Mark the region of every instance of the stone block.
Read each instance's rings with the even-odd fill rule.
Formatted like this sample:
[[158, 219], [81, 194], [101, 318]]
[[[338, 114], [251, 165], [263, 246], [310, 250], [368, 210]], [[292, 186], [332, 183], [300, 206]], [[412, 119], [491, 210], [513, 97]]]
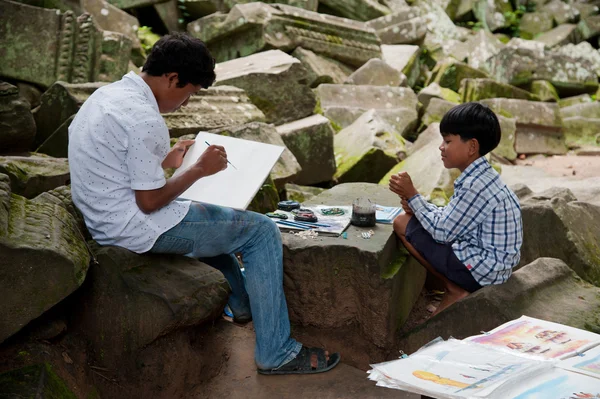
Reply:
[[287, 148], [281, 136], [273, 125], [257, 122], [248, 123], [248, 124], [213, 130], [212, 133], [214, 133], [247, 140], [260, 142], [280, 146], [285, 148], [281, 156], [271, 171], [271, 175], [277, 187], [282, 188], [285, 183], [293, 181], [301, 171], [301, 167], [293, 153]]
[[597, 5], [589, 3], [584, 3], [576, 2], [572, 4], [574, 8], [575, 8], [579, 11], [580, 17], [580, 18], [584, 18], [598, 13], [600, 10]]
[[187, 3], [179, 1], [178, 2], [172, 1], [166, 1], [168, 2], [157, 3], [152, 6], [156, 12], [162, 22], [166, 28], [169, 32], [180, 31], [185, 31], [185, 21], [183, 13], [183, 8], [179, 8]]
[[38, 128], [34, 144], [36, 148], [49, 138], [68, 118], [76, 113], [87, 98], [97, 89], [106, 84], [97, 82], [91, 83], [70, 84], [63, 82], [56, 82], [42, 95], [40, 107], [35, 115], [36, 124]]
[[468, 53], [468, 65], [473, 68], [479, 69], [485, 72], [489, 72], [486, 67], [487, 61], [505, 47], [505, 44], [503, 43], [491, 33], [484, 30], [481, 30], [472, 36], [464, 43]]
[[300, 173], [294, 178], [294, 182], [301, 185], [309, 185], [331, 181], [336, 170], [336, 163], [334, 153], [334, 132], [330, 124], [329, 120], [321, 115], [314, 115], [303, 119], [279, 126], [276, 129], [285, 144], [295, 157], [302, 169]]
[[130, 39], [133, 49], [140, 49], [141, 45], [139, 38], [137, 36], [137, 30], [141, 26], [137, 18], [104, 0], [81, 0], [81, 4], [84, 10], [91, 15], [95, 24], [104, 31], [118, 32], [126, 36]]
[[581, 95], [564, 98], [558, 100], [558, 104], [560, 108], [567, 107], [577, 104], [582, 103], [589, 103], [594, 101], [589, 94], [583, 94]]
[[406, 82], [406, 77], [403, 73], [387, 64], [387, 63], [379, 59], [371, 59], [356, 71], [348, 77], [344, 83], [348, 84], [359, 85], [386, 86], [397, 87]]
[[536, 97], [539, 101], [548, 102], [557, 102], [559, 99], [558, 93], [554, 87], [550, 82], [542, 80], [532, 81], [528, 88], [532, 95]]
[[521, 266], [541, 257], [550, 257], [561, 259], [583, 279], [595, 285], [600, 286], [600, 244], [597, 239], [600, 235], [600, 207], [589, 203], [576, 201], [574, 195], [567, 189], [550, 189], [545, 192], [534, 194], [521, 200], [523, 224], [523, 245], [521, 251]]
[[420, 0], [416, 6], [421, 10], [421, 17], [425, 19], [427, 26], [427, 34], [424, 40], [424, 47], [427, 51], [429, 56], [437, 61], [444, 59], [449, 56], [452, 48], [458, 43], [467, 39], [466, 33], [457, 27], [450, 18], [440, 3], [434, 0]]
[[13, 152], [28, 151], [32, 146], [36, 133], [36, 125], [30, 109], [30, 104], [20, 95], [17, 87], [6, 82], [0, 81], [0, 153], [5, 154]]
[[[151, 344], [160, 337], [185, 328], [196, 326], [220, 316], [229, 294], [229, 285], [219, 271], [195, 259], [182, 256], [150, 254], [139, 255], [119, 247], [96, 247], [92, 248], [99, 264], [91, 266], [88, 274], [89, 286], [81, 300], [82, 311], [75, 316], [75, 329], [84, 336], [94, 352], [105, 354], [103, 359], [108, 365], [129, 362], [137, 357], [142, 349]], [[106, 350], [106, 337], [110, 337], [111, 347], [120, 350]]]
[[600, 15], [591, 15], [581, 19], [581, 21], [576, 25], [581, 35], [583, 40], [587, 40], [594, 37], [598, 36], [600, 33]]
[[487, 78], [472, 79], [463, 79], [460, 85], [459, 92], [461, 96], [462, 102], [478, 101], [480, 100], [494, 98], [511, 98], [535, 101], [539, 99], [531, 93], [524, 90], [508, 84], [497, 82], [495, 80]]
[[520, 37], [528, 40], [534, 39], [538, 35], [551, 30], [554, 26], [552, 17], [549, 13], [545, 12], [537, 11], [538, 12], [525, 13], [522, 17], [520, 21], [519, 27]]
[[588, 65], [592, 68], [592, 72], [596, 74], [596, 76], [600, 77], [600, 53], [589, 42], [585, 41], [574, 45], [576, 44], [569, 44], [556, 48], [554, 52], [556, 54], [565, 56], [569, 59], [586, 61]]
[[505, 16], [508, 13], [512, 13], [513, 11], [512, 3], [510, 1], [498, 0], [491, 0], [489, 1], [479, 1], [474, 4], [472, 10], [477, 20], [481, 22], [485, 30], [494, 31], [510, 26], [510, 23]]
[[543, 47], [542, 43], [531, 41], [531, 48], [507, 46], [488, 60], [491, 77], [498, 81], [518, 86], [526, 85], [536, 80], [546, 80], [552, 83], [562, 97], [586, 93], [594, 93], [598, 87], [598, 78], [593, 65], [589, 60], [581, 59], [576, 59], [570, 56], [534, 47], [534, 42]]
[[109, 3], [120, 9], [128, 10], [138, 8], [151, 6], [158, 3], [165, 1], [163, 0], [108, 0]]
[[488, 78], [488, 75], [484, 72], [478, 69], [472, 68], [466, 64], [450, 59], [448, 59], [442, 62], [438, 62], [433, 70], [430, 78], [428, 79], [427, 84], [428, 85], [434, 82], [439, 84], [441, 87], [445, 87], [457, 92], [460, 90], [462, 79], [469, 79]]
[[392, 67], [403, 73], [407, 78], [407, 84], [410, 88], [415, 86], [420, 76], [421, 67], [419, 58], [421, 53], [419, 46], [409, 45], [381, 45], [382, 56], [382, 60]]
[[439, 148], [442, 141], [438, 123], [433, 123], [423, 132], [419, 135], [409, 156], [404, 160], [394, 167], [380, 180], [379, 184], [387, 187], [391, 176], [401, 171], [406, 171], [411, 177], [416, 189], [424, 196], [436, 201], [445, 198], [446, 200], [451, 197], [454, 191], [454, 181], [460, 174], [459, 169], [446, 169], [443, 164]]
[[[316, 240], [305, 240], [290, 234], [283, 234], [284, 258], [284, 283], [291, 322], [295, 324], [314, 327], [320, 330], [342, 331], [350, 341], [357, 337], [376, 347], [392, 348], [395, 332], [404, 323], [424, 284], [425, 270], [413, 260], [407, 260], [390, 225], [377, 224], [372, 230], [376, 233], [368, 241], [359, 237], [361, 232], [369, 229], [348, 226], [346, 240], [339, 237], [320, 237]], [[382, 205], [394, 205], [398, 203], [397, 196], [385, 188], [374, 184], [360, 183], [348, 183], [338, 185], [306, 202], [305, 205], [348, 205], [358, 197], [368, 197]]]
[[417, 120], [417, 97], [410, 88], [397, 87], [337, 85], [323, 84], [316, 89], [320, 110], [332, 123], [336, 127], [344, 128], [348, 126], [368, 110], [373, 109], [405, 137], [411, 133], [416, 126]]
[[19, 331], [28, 323], [42, 314], [72, 293], [83, 283], [88, 269], [90, 258], [76, 222], [64, 208], [55, 204], [31, 201], [12, 192], [8, 177], [0, 174], [0, 290], [3, 294], [3, 299], [0, 303], [0, 312], [3, 316], [3, 321], [0, 325], [0, 342]]
[[323, 83], [328, 83], [341, 84], [353, 73], [353, 69], [338, 61], [317, 54], [312, 51], [298, 47], [292, 52], [292, 56], [300, 60], [307, 71], [307, 83], [312, 89]]
[[[73, 83], [82, 83], [104, 79], [111, 81], [120, 78], [125, 72], [131, 49], [131, 41], [124, 35], [116, 33], [109, 36], [118, 42], [120, 46], [106, 46], [103, 31], [95, 27], [91, 16], [85, 13], [77, 18], [71, 10], [61, 14], [55, 10], [35, 7], [6, 0], [2, 0], [2, 8], [4, 13], [11, 16], [11, 21], [0, 24], [0, 57], [3, 61], [0, 65], [0, 76], [48, 87], [58, 80]], [[110, 63], [123, 69], [112, 69], [108, 74], [107, 67]]]
[[434, 123], [439, 123], [447, 112], [458, 104], [435, 97], [430, 99], [427, 107], [423, 107], [424, 113], [421, 119], [421, 124], [424, 126], [428, 126]]
[[359, 21], [366, 21], [390, 14], [391, 10], [380, 2], [376, 0], [319, 0], [319, 3], [324, 5], [335, 12], [335, 15]]
[[69, 183], [70, 177], [68, 162], [66, 158], [55, 158], [39, 155], [33, 155], [29, 156], [10, 156], [0, 157], [0, 173], [5, 174], [9, 176], [13, 193], [28, 198], [32, 198], [44, 192]]
[[600, 144], [600, 118], [592, 118], [575, 115], [577, 116], [564, 117], [562, 121], [566, 145], [570, 148], [577, 148], [588, 145], [595, 146]]
[[425, 20], [419, 16], [420, 11], [416, 8], [406, 7], [395, 10], [391, 14], [368, 21], [367, 25], [376, 30], [378, 36], [383, 44], [416, 44], [424, 38], [427, 32], [427, 26]]
[[306, 82], [307, 72], [300, 61], [279, 50], [273, 50], [253, 55], [218, 64], [215, 70], [217, 75], [215, 85], [229, 85], [244, 89], [250, 99], [265, 115], [267, 123], [281, 124], [300, 119], [309, 115], [313, 112], [316, 102], [315, 96]]
[[517, 158], [517, 154], [515, 150], [515, 143], [517, 126], [516, 125], [516, 118], [508, 118], [501, 115], [497, 115], [500, 124], [501, 130], [501, 139], [499, 145], [491, 152], [496, 155], [504, 158], [508, 160], [513, 161]]
[[76, 115], [71, 115], [37, 148], [35, 152], [57, 158], [68, 158], [68, 147], [69, 137], [68, 128]]
[[303, 203], [327, 190], [319, 187], [307, 186], [302, 186], [290, 183], [285, 185], [286, 199], [296, 201], [302, 204]]
[[400, 160], [406, 158], [406, 142], [400, 133], [374, 110], [366, 112], [350, 125], [336, 134], [334, 139], [335, 157], [337, 168], [335, 179], [339, 182], [365, 182], [376, 183]]
[[600, 118], [600, 103], [596, 102], [587, 102], [583, 103], [575, 104], [560, 108], [560, 114], [562, 118], [566, 118], [578, 116], [588, 118]]
[[559, 109], [557, 104], [514, 99], [499, 98], [483, 100], [481, 102], [490, 107], [496, 114], [516, 119], [516, 135], [515, 148], [518, 154], [531, 154], [535, 153], [548, 154], [565, 154], [567, 150], [563, 133]]
[[566, 23], [577, 22], [580, 16], [579, 10], [571, 4], [566, 3], [559, 0], [553, 0], [541, 7], [541, 10], [550, 14], [553, 20], [556, 25], [561, 25]]
[[30, 105], [31, 110], [33, 110], [39, 106], [40, 104], [41, 97], [43, 93], [37, 86], [23, 82], [16, 82], [15, 87], [16, 85], [19, 91], [19, 95], [25, 99]]
[[187, 105], [174, 112], [163, 115], [171, 137], [178, 137], [188, 134], [195, 134], [199, 131], [204, 131], [255, 122], [264, 122], [266, 118], [262, 111], [251, 102], [244, 90], [230, 86], [213, 86], [207, 90], [203, 90], [191, 97]]
[[429, 85], [420, 91], [417, 97], [420, 104], [422, 105], [423, 109], [427, 109], [432, 98], [437, 98], [457, 104], [461, 103], [461, 99], [459, 94], [447, 88], [443, 88], [438, 84], [434, 82]]
[[11, 370], [0, 374], [0, 391], [5, 398], [47, 398], [78, 399], [60, 377], [53, 371], [52, 366], [48, 363], [33, 365]]
[[70, 214], [77, 224], [82, 236], [87, 240], [91, 239], [91, 235], [87, 229], [83, 216], [79, 210], [77, 209], [72, 200], [71, 189], [70, 185], [68, 186], [61, 186], [51, 190], [43, 192], [32, 200], [33, 203], [46, 203], [60, 206], [66, 210]]
[[561, 46], [573, 43], [577, 44], [580, 40], [580, 36], [576, 25], [572, 24], [562, 24], [551, 30], [543, 33], [535, 37], [534, 40], [543, 43], [546, 47], [550, 48], [558, 46]]
[[358, 67], [370, 59], [380, 57], [380, 42], [375, 32], [364, 23], [336, 17], [281, 4], [271, 5], [256, 2], [234, 6], [228, 14], [216, 13], [188, 24], [188, 32], [206, 42], [216, 60], [221, 62], [271, 49], [279, 49], [283, 51], [290, 52], [297, 47], [302, 47], [353, 66]]
[[540, 258], [516, 271], [505, 284], [485, 287], [455, 304], [416, 328], [400, 336], [398, 348], [408, 353], [412, 353], [428, 342], [440, 336], [445, 339], [452, 337], [460, 339], [479, 334], [483, 331], [489, 331], [502, 324], [525, 315], [582, 329], [597, 332], [600, 328], [598, 317], [600, 306], [600, 289], [582, 281], [573, 272], [562, 260], [548, 258]]

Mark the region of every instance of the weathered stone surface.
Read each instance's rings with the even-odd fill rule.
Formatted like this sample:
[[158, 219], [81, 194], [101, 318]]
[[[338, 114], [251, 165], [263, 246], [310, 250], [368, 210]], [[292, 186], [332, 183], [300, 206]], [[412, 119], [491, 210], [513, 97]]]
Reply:
[[459, 93], [463, 102], [477, 101], [490, 98], [509, 98], [529, 100], [534, 101], [539, 99], [531, 93], [511, 85], [498, 82], [492, 79], [481, 78], [479, 79], [463, 79], [460, 85]]
[[521, 200], [522, 214], [524, 230], [523, 246], [521, 250], [521, 266], [541, 257], [551, 257], [561, 259], [583, 279], [600, 287], [600, 243], [598, 239], [600, 235], [600, 207], [592, 204], [576, 201], [575, 196], [567, 189], [552, 189], [545, 192], [532, 195]]
[[406, 77], [401, 72], [379, 59], [371, 59], [346, 79], [345, 84], [362, 85], [385, 86], [397, 87], [401, 85], [401, 83], [406, 83]]
[[52, 367], [49, 363], [45, 363], [25, 367], [5, 372], [0, 375], [0, 391], [5, 398], [53, 398], [78, 399], [76, 397], [61, 378], [54, 373]]
[[292, 56], [300, 60], [307, 71], [307, 82], [309, 86], [314, 88], [323, 83], [342, 84], [354, 70], [338, 61], [313, 53], [315, 52], [298, 47], [293, 51]]
[[595, 49], [592, 46], [589, 42], [582, 42], [576, 45], [572, 44], [568, 44], [560, 47], [555, 50], [555, 54], [561, 54], [572, 59], [577, 60], [586, 60], [591, 66], [593, 71], [596, 75], [600, 77], [600, 53]]
[[423, 108], [427, 109], [432, 98], [437, 98], [441, 99], [457, 104], [461, 103], [461, 99], [459, 94], [447, 88], [443, 88], [438, 84], [434, 82], [429, 85], [419, 92], [417, 97], [420, 104], [421, 103]]
[[270, 175], [262, 184], [257, 193], [248, 206], [247, 210], [256, 212], [261, 213], [273, 212], [277, 209], [277, 205], [280, 200], [278, 188]]
[[537, 80], [539, 81], [534, 81], [529, 85], [528, 89], [539, 101], [548, 102], [556, 102], [560, 99], [554, 87], [550, 82], [542, 80]]
[[92, 18], [89, 14], [83, 14], [76, 18], [73, 12], [58, 13], [54, 10], [30, 6], [6, 0], [2, 0], [3, 13], [11, 16], [11, 23], [0, 23], [0, 57], [3, 61], [0, 65], [0, 76], [32, 83], [47, 87], [58, 80], [75, 83], [81, 83], [102, 79], [110, 81], [120, 78], [127, 70], [118, 68], [126, 68], [132, 43], [126, 36], [115, 32], [110, 35], [110, 39], [119, 45], [106, 45], [103, 32], [94, 26]]
[[549, 48], [566, 45], [573, 43], [578, 43], [580, 40], [580, 36], [576, 25], [572, 24], [562, 24], [551, 30], [543, 33], [535, 37], [534, 40], [543, 43]]
[[[395, 332], [405, 321], [423, 286], [425, 277], [424, 269], [412, 259], [407, 260], [400, 250], [391, 225], [378, 224], [372, 228], [375, 233], [368, 241], [361, 238], [359, 233], [368, 229], [351, 226], [347, 229], [347, 240], [336, 237], [321, 237], [317, 240], [304, 240], [290, 234], [283, 235], [284, 255], [284, 283], [291, 321], [296, 324], [313, 326], [322, 330], [343, 328], [345, 336], [349, 339], [357, 335], [378, 347], [390, 347], [393, 343]], [[340, 184], [308, 201], [304, 205], [338, 205], [349, 204], [358, 197], [376, 199], [378, 204], [391, 206], [398, 203], [398, 198], [385, 187], [364, 183]]]
[[538, 12], [525, 13], [522, 17], [520, 22], [519, 27], [520, 36], [525, 39], [534, 39], [538, 35], [550, 31], [553, 27], [553, 20], [551, 15], [547, 12], [537, 11]]
[[3, 294], [3, 299], [0, 303], [0, 312], [3, 316], [3, 321], [0, 325], [0, 342], [17, 332], [32, 320], [38, 317], [77, 289], [83, 282], [87, 273], [90, 257], [83, 241], [77, 232], [77, 223], [65, 209], [58, 205], [47, 203], [37, 203], [12, 193], [8, 177], [0, 174], [0, 289]]
[[[160, 337], [186, 327], [195, 326], [219, 316], [227, 300], [229, 289], [228, 283], [220, 272], [195, 259], [174, 255], [163, 255], [151, 254], [139, 255], [119, 247], [102, 247], [93, 249], [99, 264], [91, 266], [88, 275], [89, 284], [88, 289], [82, 299], [82, 311], [77, 314], [76, 328], [87, 340], [96, 353], [104, 353], [104, 360], [109, 364], [116, 364], [136, 357], [140, 350]], [[110, 337], [111, 346], [120, 350], [106, 350], [106, 337]]]
[[578, 10], [580, 14], [580, 18], [584, 18], [591, 15], [596, 14], [600, 11], [597, 5], [596, 5], [589, 3], [575, 2], [571, 5]]
[[517, 153], [515, 150], [515, 144], [517, 127], [515, 118], [508, 118], [501, 115], [497, 115], [500, 124], [501, 130], [501, 139], [499, 144], [497, 148], [492, 151], [492, 153], [499, 156], [512, 161], [517, 158]]
[[489, 331], [502, 324], [525, 315], [596, 332], [600, 330], [598, 315], [600, 308], [600, 289], [580, 280], [565, 263], [558, 259], [540, 258], [517, 271], [505, 284], [486, 287], [458, 302], [400, 338], [399, 348], [410, 354], [438, 336], [445, 338], [453, 337], [459, 339]]
[[556, 104], [514, 99], [497, 98], [499, 99], [492, 99], [482, 100], [482, 103], [486, 104], [497, 114], [511, 118], [516, 118], [517, 126], [515, 148], [518, 154], [525, 153], [562, 154], [566, 153], [565, 139], [561, 129], [562, 125], [558, 105]]
[[466, 64], [450, 59], [448, 59], [442, 62], [438, 62], [433, 70], [430, 78], [428, 80], [426, 84], [437, 83], [442, 87], [450, 88], [452, 91], [458, 92], [463, 79], [469, 79], [486, 78], [488, 77], [486, 73], [480, 70], [472, 68]]
[[87, 240], [92, 238], [88, 231], [82, 214], [75, 206], [72, 200], [71, 190], [70, 186], [61, 186], [49, 191], [46, 191], [35, 197], [32, 201], [34, 203], [46, 203], [61, 206], [70, 214], [77, 224], [80, 234]]
[[24, 98], [19, 95], [19, 88], [8, 83], [0, 81], [0, 153], [8, 153], [29, 150], [34, 140], [36, 132], [36, 127], [34, 119], [30, 109], [30, 105]]
[[415, 86], [419, 78], [421, 67], [419, 59], [421, 52], [419, 46], [409, 45], [381, 45], [382, 56], [382, 60], [391, 66], [404, 74], [407, 78], [407, 84], [410, 88]]
[[43, 93], [37, 86], [23, 82], [18, 82], [15, 84], [19, 90], [19, 95], [25, 99], [29, 103], [32, 110], [40, 105], [41, 97]]
[[216, 71], [217, 76], [215, 85], [229, 85], [241, 88], [245, 90], [252, 103], [256, 105], [265, 115], [267, 122], [278, 124], [300, 119], [311, 114], [314, 109], [316, 102], [315, 96], [306, 83], [306, 71], [301, 62], [279, 50], [273, 50], [217, 64]]
[[434, 201], [446, 201], [454, 193], [454, 181], [460, 174], [459, 169], [446, 169], [443, 164], [439, 148], [442, 141], [438, 123], [433, 123], [423, 132], [419, 136], [415, 143], [414, 147], [407, 159], [395, 166], [383, 177], [379, 183], [381, 185], [387, 186], [392, 175], [405, 170], [411, 177], [416, 189], [424, 196]]
[[[566, 145], [570, 148], [576, 148], [588, 145], [596, 145], [599, 143], [600, 135], [600, 118], [576, 114], [568, 116], [566, 114], [562, 119], [564, 133]], [[565, 108], [570, 114], [572, 111], [579, 112], [579, 107], [589, 104], [597, 104], [595, 103], [583, 103], [570, 106]]]
[[37, 147], [49, 138], [68, 118], [76, 113], [87, 98], [97, 89], [106, 83], [92, 83], [70, 84], [63, 82], [56, 82], [42, 95], [40, 108], [35, 115], [35, 119], [37, 127], [37, 133], [34, 144]]
[[187, 105], [174, 112], [163, 115], [171, 137], [177, 137], [187, 134], [194, 134], [198, 132], [253, 122], [264, 122], [266, 118], [262, 111], [253, 104], [243, 90], [232, 86], [216, 86], [203, 91], [191, 97]]
[[509, 26], [510, 22], [505, 17], [506, 13], [511, 13], [513, 9], [511, 2], [502, 0], [491, 0], [489, 1], [479, 1], [474, 4], [473, 8], [473, 12], [477, 20], [481, 22], [485, 30], [494, 31]]
[[[561, 96], [575, 95], [585, 93], [594, 93], [598, 87], [598, 79], [592, 64], [588, 60], [575, 59], [567, 55], [546, 51], [542, 48], [516, 48], [508, 46], [488, 60], [491, 77], [498, 81], [518, 86], [525, 85], [536, 80], [547, 80], [553, 84]], [[537, 43], [543, 47], [542, 43], [531, 41], [530, 43]]]
[[548, 3], [544, 5], [541, 9], [551, 15], [556, 25], [564, 24], [570, 22], [576, 22], [579, 18], [580, 15], [579, 10], [572, 5], [561, 1], [562, 0], [553, 0]]
[[212, 130], [213, 133], [226, 135], [237, 138], [271, 144], [281, 146], [285, 148], [281, 156], [271, 171], [271, 175], [277, 187], [282, 188], [285, 183], [293, 181], [301, 171], [301, 167], [292, 152], [286, 146], [281, 136], [274, 126], [258, 122], [254, 122], [243, 125], [235, 126], [227, 128]]
[[474, 68], [482, 70], [487, 73], [489, 72], [486, 61], [500, 51], [500, 50], [506, 46], [492, 34], [484, 30], [480, 30], [466, 41], [464, 44], [468, 52], [468, 65]]
[[361, 21], [366, 21], [386, 15], [391, 13], [391, 10], [380, 2], [376, 0], [319, 0], [319, 3], [325, 5], [332, 10], [339, 16]]
[[423, 107], [425, 111], [421, 120], [422, 125], [427, 126], [431, 125], [433, 123], [439, 123], [447, 112], [457, 104], [449, 101], [438, 98], [431, 98], [427, 107]]
[[57, 158], [68, 158], [68, 143], [69, 139], [68, 128], [76, 115], [72, 115], [63, 122], [55, 131], [55, 132], [38, 147], [35, 152]]
[[456, 27], [446, 12], [438, 2], [431, 0], [422, 0], [418, 2], [417, 6], [421, 11], [421, 16], [426, 20], [427, 26], [427, 34], [424, 41], [424, 45], [430, 55], [434, 60], [439, 61], [451, 55], [452, 48], [459, 42], [464, 41], [466, 37], [464, 32]]
[[27, 198], [32, 198], [43, 192], [68, 184], [70, 178], [68, 162], [67, 159], [46, 157], [33, 155], [31, 156], [10, 156], [0, 157], [0, 172], [9, 176], [11, 182], [12, 192]]
[[399, 132], [404, 136], [409, 135], [417, 124], [417, 98], [413, 91], [409, 88], [396, 87], [336, 85], [322, 84], [316, 90], [321, 110], [325, 116], [338, 126], [342, 128], [347, 127], [368, 110], [373, 109]]
[[388, 15], [368, 21], [367, 25], [376, 30], [378, 36], [383, 44], [414, 44], [421, 41], [425, 36], [427, 32], [427, 26], [425, 20], [419, 16], [419, 9], [408, 7], [403, 7], [396, 10], [392, 13]]
[[377, 114], [374, 109], [366, 112], [353, 123], [336, 134], [334, 139], [335, 159], [338, 167], [334, 178], [339, 182], [365, 182], [376, 183], [400, 160], [406, 157], [406, 144], [404, 138], [387, 121]]
[[92, 16], [95, 24], [100, 28], [106, 31], [118, 32], [128, 37], [131, 42], [132, 48], [136, 49], [140, 49], [141, 45], [139, 38], [137, 36], [137, 31], [140, 25], [137, 18], [125, 12], [104, 0], [81, 0], [81, 4], [84, 10]]
[[336, 165], [333, 146], [334, 142], [334, 132], [330, 124], [329, 120], [321, 115], [314, 115], [309, 117], [280, 126], [276, 128], [288, 149], [292, 152], [302, 169], [300, 173], [294, 178], [294, 182], [303, 185], [308, 185], [331, 181], [336, 170]]
[[587, 40], [596, 36], [600, 35], [600, 15], [591, 15], [581, 19], [577, 26], [583, 40]]
[[183, 14], [183, 9], [178, 6], [185, 4], [182, 2], [167, 1], [162, 3], [154, 4], [152, 6], [160, 19], [169, 32], [178, 31], [185, 31], [185, 20]]
[[560, 108], [560, 114], [562, 118], [574, 117], [577, 116], [589, 118], [600, 118], [600, 103], [596, 102], [587, 102], [572, 105]]
[[569, 97], [558, 100], [558, 104], [560, 108], [566, 107], [577, 104], [584, 103], [589, 103], [593, 101], [593, 100], [589, 94], [584, 94], [576, 96], [570, 97]]
[[302, 204], [303, 203], [327, 190], [326, 189], [317, 187], [307, 186], [302, 186], [294, 184], [289, 183], [285, 185], [286, 199], [296, 201]]
[[299, 46], [348, 64], [358, 67], [370, 59], [380, 57], [379, 39], [374, 31], [361, 22], [349, 20], [280, 4], [270, 5], [257, 2], [235, 6], [228, 14], [217, 13], [188, 24], [188, 31], [206, 42], [216, 60], [220, 62], [275, 48], [285, 51], [291, 51]]

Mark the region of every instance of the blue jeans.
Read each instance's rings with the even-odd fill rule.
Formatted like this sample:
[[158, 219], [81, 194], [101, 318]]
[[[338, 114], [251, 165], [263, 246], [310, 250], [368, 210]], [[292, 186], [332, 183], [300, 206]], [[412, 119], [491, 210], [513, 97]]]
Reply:
[[[251, 211], [241, 211], [209, 204], [193, 202], [185, 218], [177, 225], [160, 236], [150, 252], [179, 254], [197, 258], [221, 271], [230, 284], [232, 291], [229, 301], [230, 307], [235, 316], [247, 315], [251, 311], [256, 335], [255, 360], [259, 369], [270, 369], [279, 367], [295, 358], [302, 345], [290, 337], [290, 326], [286, 300], [283, 290], [283, 260], [281, 234], [275, 223], [266, 216]], [[245, 268], [245, 280], [233, 253], [241, 252]]]

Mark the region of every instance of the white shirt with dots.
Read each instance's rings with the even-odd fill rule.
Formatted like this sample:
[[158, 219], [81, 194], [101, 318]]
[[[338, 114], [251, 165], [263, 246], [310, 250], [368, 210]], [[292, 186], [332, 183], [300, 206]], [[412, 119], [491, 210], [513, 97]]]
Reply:
[[150, 250], [159, 236], [179, 223], [187, 214], [191, 202], [177, 200], [150, 214], [143, 213], [136, 203], [135, 190], [151, 190], [163, 187], [166, 182], [161, 164], [170, 149], [168, 128], [161, 115], [155, 98], [150, 88], [143, 79], [133, 72], [129, 72], [123, 79], [98, 89], [86, 100], [69, 127], [69, 143], [68, 154], [71, 177], [71, 187], [73, 202], [82, 213], [91, 235], [99, 244], [121, 246], [137, 253], [142, 253]]

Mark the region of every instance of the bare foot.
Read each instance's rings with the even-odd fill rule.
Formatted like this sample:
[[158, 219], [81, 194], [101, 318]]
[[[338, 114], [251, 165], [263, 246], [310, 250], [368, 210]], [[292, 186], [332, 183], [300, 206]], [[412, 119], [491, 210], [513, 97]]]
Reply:
[[432, 317], [438, 314], [445, 309], [459, 300], [468, 296], [469, 292], [453, 284], [453, 287], [448, 287], [440, 303], [435, 312], [432, 313]]

